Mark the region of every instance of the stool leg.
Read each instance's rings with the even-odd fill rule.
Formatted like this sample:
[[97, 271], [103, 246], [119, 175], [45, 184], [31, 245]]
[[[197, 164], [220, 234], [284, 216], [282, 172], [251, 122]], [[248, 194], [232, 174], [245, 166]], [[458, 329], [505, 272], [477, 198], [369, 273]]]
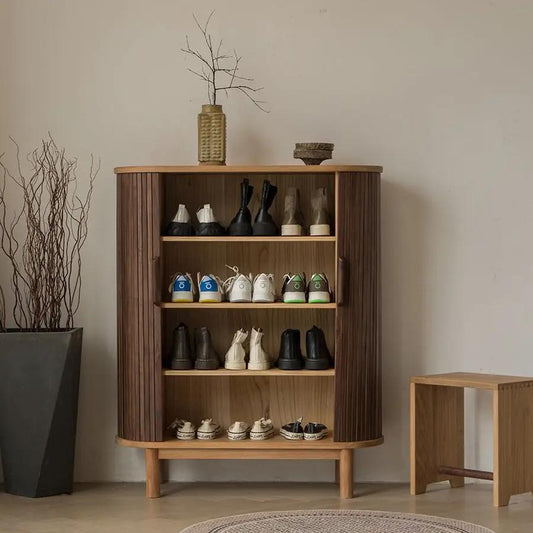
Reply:
[[425, 493], [427, 484], [448, 479], [453, 487], [464, 486], [464, 478], [444, 476], [438, 473], [438, 467], [443, 465], [464, 468], [464, 389], [457, 387], [448, 387], [411, 383], [411, 470], [410, 489], [412, 495]]
[[533, 487], [533, 455], [531, 451], [531, 444], [533, 440], [533, 387], [529, 384], [513, 384], [501, 388], [493, 393], [494, 458], [494, 477], [493, 498], [494, 506], [499, 507], [508, 505], [510, 496], [531, 491]]
[[348, 499], [353, 498], [353, 449], [342, 449], [340, 452], [340, 466], [339, 470], [340, 484], [340, 497], [343, 499]]
[[160, 497], [160, 468], [158, 456], [158, 449], [145, 449], [146, 478], [146, 498], [156, 498]]
[[337, 458], [335, 461], [335, 484], [339, 484], [340, 482], [340, 472], [339, 474], [340, 468], [340, 462]]

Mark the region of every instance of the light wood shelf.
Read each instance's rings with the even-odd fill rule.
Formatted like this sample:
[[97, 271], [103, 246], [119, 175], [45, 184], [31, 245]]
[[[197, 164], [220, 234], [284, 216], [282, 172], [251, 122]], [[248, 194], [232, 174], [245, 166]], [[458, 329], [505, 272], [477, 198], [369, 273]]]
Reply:
[[336, 374], [333, 368], [325, 370], [282, 370], [278, 368], [274, 368], [267, 370], [230, 370], [223, 368], [215, 370], [198, 370], [194, 369], [188, 370], [179, 370], [163, 369], [163, 376], [201, 376], [218, 377], [223, 376], [238, 377], [272, 377], [281, 376], [286, 377], [290, 376], [303, 377], [320, 377], [318, 376], [332, 377]]
[[241, 242], [252, 243], [298, 243], [321, 242], [336, 242], [336, 236], [229, 236], [225, 235], [223, 236], [161, 236], [161, 242], [197, 243], [214, 242], [222, 242], [237, 243]]
[[383, 442], [383, 437], [373, 440], [349, 442], [343, 442], [335, 441], [332, 432], [326, 438], [316, 441], [301, 440], [297, 441], [288, 440], [276, 434], [273, 438], [262, 441], [254, 441], [250, 439], [239, 441], [230, 440], [224, 435], [212, 440], [202, 440], [196, 439], [188, 441], [179, 440], [168, 436], [162, 441], [148, 442], [128, 440], [116, 436], [116, 442], [120, 445], [130, 447], [160, 449], [228, 449], [245, 450], [256, 449], [298, 450], [331, 449], [338, 450], [364, 448], [378, 445]]
[[200, 302], [184, 303], [160, 302], [156, 304], [163, 309], [230, 309], [234, 310], [239, 309], [253, 309], [257, 310], [272, 309], [296, 309], [301, 310], [332, 309], [336, 309], [337, 305], [336, 303], [319, 304], [311, 304], [307, 303], [297, 304], [292, 304], [280, 302], [272, 303], [233, 303], [229, 302], [213, 303], [198, 303]]

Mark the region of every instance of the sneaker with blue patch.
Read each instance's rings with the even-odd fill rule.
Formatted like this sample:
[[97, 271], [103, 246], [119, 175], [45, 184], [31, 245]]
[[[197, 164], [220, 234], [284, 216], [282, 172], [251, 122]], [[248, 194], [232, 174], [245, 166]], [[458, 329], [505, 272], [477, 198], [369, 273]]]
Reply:
[[189, 273], [177, 273], [172, 276], [172, 281], [169, 287], [169, 291], [171, 294], [171, 301], [174, 303], [188, 303], [194, 301], [194, 294], [195, 290], [192, 278]]
[[220, 303], [223, 299], [223, 284], [217, 276], [210, 274], [201, 275], [201, 273], [197, 273], [198, 286], [199, 290], [199, 303]]

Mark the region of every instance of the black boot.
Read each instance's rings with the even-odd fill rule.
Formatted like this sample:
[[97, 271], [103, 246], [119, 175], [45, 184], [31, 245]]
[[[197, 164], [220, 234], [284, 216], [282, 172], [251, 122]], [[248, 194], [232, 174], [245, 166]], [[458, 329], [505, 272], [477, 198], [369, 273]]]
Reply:
[[261, 205], [254, 222], [253, 229], [253, 234], [261, 236], [270, 236], [279, 234], [279, 230], [268, 210], [272, 204], [277, 192], [277, 187], [271, 184], [268, 180], [264, 180], [261, 199]]
[[228, 234], [231, 236], [243, 236], [252, 235], [251, 214], [248, 205], [251, 199], [253, 192], [253, 186], [249, 184], [249, 179], [244, 179], [241, 183], [241, 205], [239, 210], [233, 219], [228, 229]]
[[170, 364], [170, 368], [176, 370], [187, 370], [192, 369], [193, 365], [189, 331], [186, 325], [181, 323], [173, 330], [173, 338]]
[[331, 357], [325, 339], [323, 330], [315, 326], [306, 332], [306, 353], [305, 368], [308, 370], [324, 370], [330, 368]]
[[282, 332], [279, 356], [277, 364], [278, 368], [285, 370], [299, 370], [303, 368], [304, 364], [304, 360], [301, 352], [300, 343], [300, 331], [295, 329], [288, 329]]
[[199, 370], [216, 370], [219, 366], [219, 358], [212, 345], [210, 333], [207, 327], [202, 327], [195, 330], [196, 357], [195, 364], [195, 368]]

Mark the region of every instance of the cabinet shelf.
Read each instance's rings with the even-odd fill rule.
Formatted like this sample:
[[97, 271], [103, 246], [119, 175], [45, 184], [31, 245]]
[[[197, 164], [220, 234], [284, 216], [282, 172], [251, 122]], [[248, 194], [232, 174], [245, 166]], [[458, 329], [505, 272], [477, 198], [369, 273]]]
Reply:
[[214, 242], [239, 243], [239, 242], [254, 243], [299, 243], [318, 242], [336, 242], [336, 236], [160, 236], [161, 242], [197, 243]]
[[333, 368], [325, 370], [283, 370], [276, 368], [258, 371], [250, 370], [230, 370], [223, 368], [215, 370], [198, 370], [194, 369], [188, 370], [177, 370], [163, 369], [163, 376], [201, 376], [218, 377], [222, 376], [241, 377], [278, 377], [276, 376], [316, 377], [320, 376], [327, 377], [332, 377], [336, 374]]
[[310, 304], [306, 303], [298, 304], [290, 304], [281, 302], [271, 303], [233, 303], [229, 302], [213, 303], [198, 303], [200, 302], [184, 303], [160, 302], [156, 304], [163, 309], [230, 309], [234, 310], [241, 309], [253, 309], [257, 310], [274, 309], [292, 309], [305, 310], [328, 309], [336, 309], [337, 305], [336, 303], [319, 304]]

